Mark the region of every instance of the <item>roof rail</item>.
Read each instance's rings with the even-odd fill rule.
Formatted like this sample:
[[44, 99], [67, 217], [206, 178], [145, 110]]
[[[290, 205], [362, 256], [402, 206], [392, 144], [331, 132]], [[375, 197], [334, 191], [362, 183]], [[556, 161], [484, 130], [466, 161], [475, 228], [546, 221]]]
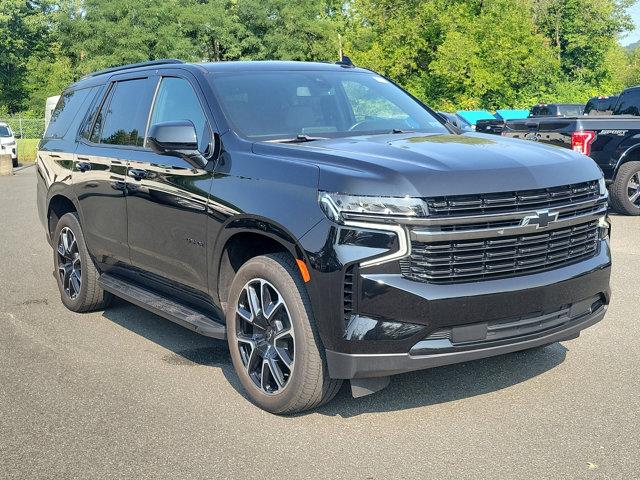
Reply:
[[141, 67], [160, 65], [173, 64], [184, 64], [185, 62], [181, 60], [177, 59], [159, 59], [155, 60], [113, 67], [101, 70], [88, 74], [84, 78], [90, 78], [109, 73]]

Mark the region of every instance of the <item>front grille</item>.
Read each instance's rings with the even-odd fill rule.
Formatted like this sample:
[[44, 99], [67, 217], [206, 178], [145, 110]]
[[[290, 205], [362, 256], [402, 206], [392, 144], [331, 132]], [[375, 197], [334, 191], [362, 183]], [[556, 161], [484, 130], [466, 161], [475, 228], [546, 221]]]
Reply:
[[430, 218], [472, 215], [493, 214], [507, 212], [511, 213], [560, 206], [567, 206], [596, 199], [600, 196], [598, 181], [592, 181], [576, 184], [533, 190], [474, 195], [452, 196], [425, 198], [427, 204]]
[[517, 276], [557, 268], [595, 256], [598, 248], [598, 221], [591, 221], [584, 224], [543, 232], [492, 238], [445, 241], [425, 243], [413, 241], [411, 255], [401, 261], [402, 271], [405, 277], [419, 281], [433, 283], [456, 283]]

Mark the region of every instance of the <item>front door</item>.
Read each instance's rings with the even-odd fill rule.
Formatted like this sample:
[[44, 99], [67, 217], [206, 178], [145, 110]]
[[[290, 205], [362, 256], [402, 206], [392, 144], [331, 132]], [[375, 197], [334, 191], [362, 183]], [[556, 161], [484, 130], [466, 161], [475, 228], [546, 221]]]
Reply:
[[[206, 207], [213, 176], [212, 170], [189, 162], [181, 157], [155, 154], [146, 148], [144, 154], [129, 162], [127, 177], [127, 202], [128, 236], [132, 264], [139, 269], [151, 273], [168, 281], [175, 286], [203, 292], [207, 291]], [[201, 152], [205, 158], [209, 153], [212, 133], [204, 111], [202, 97], [195, 82], [179, 76], [162, 76], [159, 81], [149, 122], [150, 126], [157, 123], [179, 120], [190, 120], [196, 128]]]

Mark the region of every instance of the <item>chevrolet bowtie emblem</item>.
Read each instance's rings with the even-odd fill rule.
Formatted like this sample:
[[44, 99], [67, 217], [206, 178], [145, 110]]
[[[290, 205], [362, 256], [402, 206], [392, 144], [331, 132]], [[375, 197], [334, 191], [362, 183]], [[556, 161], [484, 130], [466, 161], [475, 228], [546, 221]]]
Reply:
[[536, 229], [544, 228], [548, 226], [553, 222], [557, 221], [560, 212], [551, 212], [548, 210], [541, 210], [537, 211], [535, 215], [530, 215], [523, 218], [521, 222], [521, 226], [536, 225]]

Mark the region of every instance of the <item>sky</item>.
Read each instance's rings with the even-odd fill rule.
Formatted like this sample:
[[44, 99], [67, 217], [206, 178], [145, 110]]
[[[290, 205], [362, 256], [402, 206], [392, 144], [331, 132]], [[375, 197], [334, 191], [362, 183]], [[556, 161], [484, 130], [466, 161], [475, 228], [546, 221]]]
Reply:
[[629, 10], [636, 28], [635, 30], [621, 40], [622, 45], [627, 45], [635, 42], [640, 41], [640, 1], [637, 1]]

